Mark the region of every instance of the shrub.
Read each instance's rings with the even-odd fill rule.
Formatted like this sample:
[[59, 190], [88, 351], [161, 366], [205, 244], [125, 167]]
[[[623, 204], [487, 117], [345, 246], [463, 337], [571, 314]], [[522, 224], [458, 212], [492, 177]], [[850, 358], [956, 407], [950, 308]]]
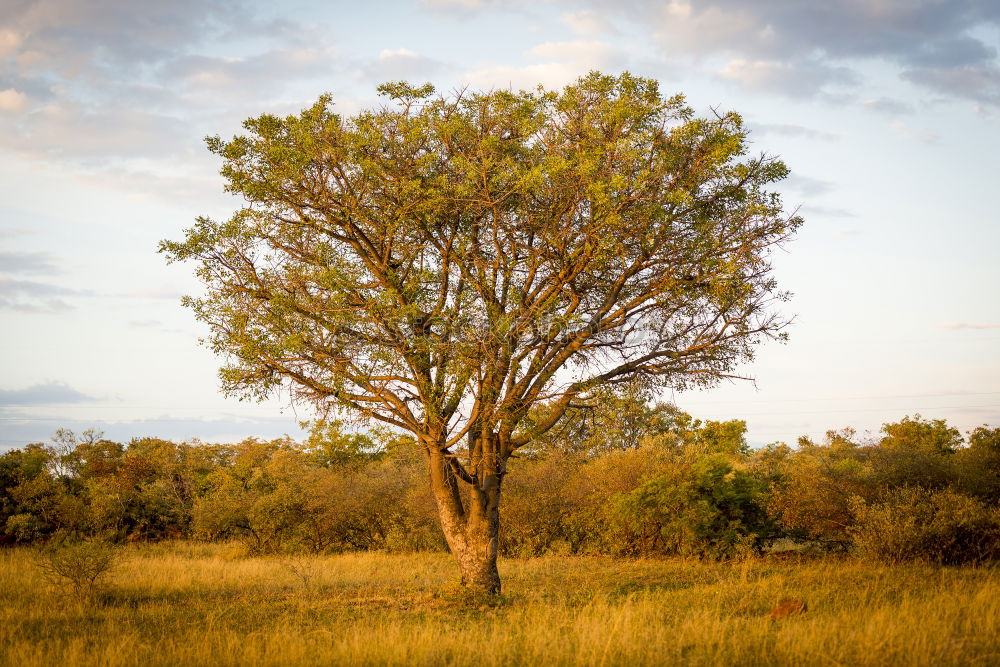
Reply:
[[504, 555], [529, 557], [542, 555], [551, 550], [556, 542], [567, 539], [567, 520], [579, 509], [568, 489], [573, 477], [580, 475], [584, 466], [580, 457], [556, 450], [541, 457], [532, 459], [516, 460], [513, 466], [514, 472], [506, 482], [504, 511], [501, 524], [501, 550]]
[[868, 559], [891, 564], [908, 561], [921, 561], [944, 565], [973, 564], [1000, 558], [1000, 509], [988, 507], [980, 501], [949, 489], [931, 490], [915, 487], [905, 487], [888, 492], [882, 500], [867, 503], [859, 498], [854, 500], [852, 508], [857, 521], [850, 531], [859, 555]]
[[120, 558], [118, 550], [108, 542], [96, 539], [74, 542], [65, 542], [48, 547], [40, 551], [36, 563], [50, 581], [57, 586], [67, 589], [70, 594], [82, 601], [92, 600], [99, 591], [103, 580], [117, 564]]
[[617, 513], [626, 535], [625, 545], [632, 554], [664, 554], [722, 559], [736, 557], [751, 551], [759, 551], [774, 529], [759, 501], [761, 493], [756, 481], [748, 471], [737, 469], [722, 453], [704, 457], [692, 464], [679, 465], [666, 474], [650, 480], [631, 492], [618, 497]]

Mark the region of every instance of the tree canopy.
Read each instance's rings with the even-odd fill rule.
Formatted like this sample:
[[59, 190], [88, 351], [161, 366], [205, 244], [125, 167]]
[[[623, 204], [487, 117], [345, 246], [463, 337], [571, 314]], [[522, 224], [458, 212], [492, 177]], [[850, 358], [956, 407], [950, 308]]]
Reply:
[[[733, 376], [763, 338], [779, 337], [786, 322], [774, 307], [785, 298], [772, 277], [769, 256], [801, 223], [767, 187], [789, 173], [780, 159], [749, 155], [747, 132], [736, 112], [697, 117], [680, 96], [664, 97], [653, 79], [592, 73], [559, 91], [462, 90], [446, 96], [401, 82], [382, 85], [386, 105], [347, 118], [334, 112], [330, 95], [295, 117], [264, 115], [245, 121], [246, 134], [229, 140], [209, 137], [208, 148], [222, 158], [227, 190], [247, 201], [228, 221], [200, 218], [181, 241], [161, 243], [171, 260], [195, 260], [207, 293], [185, 301], [210, 328], [210, 345], [228, 361], [220, 373], [226, 392], [258, 398], [286, 386], [294, 400], [408, 430], [427, 454], [442, 524], [467, 581], [498, 591], [495, 562], [500, 487], [509, 456], [557, 423], [567, 408], [603, 386], [637, 382], [645, 388], [702, 386]], [[527, 418], [534, 405], [546, 403], [545, 418]]]

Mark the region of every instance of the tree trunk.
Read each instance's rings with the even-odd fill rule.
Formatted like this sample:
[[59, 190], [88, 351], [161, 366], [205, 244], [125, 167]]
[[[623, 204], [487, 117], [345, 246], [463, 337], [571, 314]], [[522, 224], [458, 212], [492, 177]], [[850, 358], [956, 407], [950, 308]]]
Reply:
[[[499, 505], [501, 478], [498, 474], [485, 475], [483, 479], [470, 484], [459, 479], [449, 464], [445, 454], [432, 453], [430, 457], [431, 485], [438, 509], [445, 538], [459, 566], [462, 584], [470, 593], [498, 595], [502, 589], [497, 566], [499, 527]], [[468, 507], [464, 506], [459, 483], [466, 483], [469, 487]]]

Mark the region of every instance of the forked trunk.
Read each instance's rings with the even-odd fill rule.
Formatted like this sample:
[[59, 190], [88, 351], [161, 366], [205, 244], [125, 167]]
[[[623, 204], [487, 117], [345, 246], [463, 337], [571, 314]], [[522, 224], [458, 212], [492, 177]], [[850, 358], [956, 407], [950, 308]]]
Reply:
[[[443, 454], [432, 454], [430, 462], [431, 483], [446, 540], [459, 566], [463, 586], [471, 593], [498, 595], [502, 589], [497, 566], [499, 527], [499, 505], [501, 478], [498, 474], [485, 475], [482, 480], [477, 479], [471, 484], [460, 481]], [[461, 482], [469, 485], [468, 506], [464, 506], [462, 495], [459, 488]]]

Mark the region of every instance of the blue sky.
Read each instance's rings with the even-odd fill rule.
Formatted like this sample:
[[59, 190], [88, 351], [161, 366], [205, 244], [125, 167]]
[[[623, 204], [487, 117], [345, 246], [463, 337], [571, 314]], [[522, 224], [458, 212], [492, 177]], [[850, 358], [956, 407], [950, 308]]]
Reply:
[[696, 110], [737, 109], [750, 124], [755, 149], [783, 157], [794, 175], [780, 187], [790, 208], [800, 205], [806, 224], [775, 262], [779, 283], [796, 295], [786, 309], [797, 316], [788, 345], [768, 344], [745, 370], [757, 381], [670, 396], [681, 408], [706, 419], [745, 418], [754, 443], [787, 440], [846, 426], [872, 431], [909, 413], [944, 419], [965, 431], [982, 423], [1000, 424], [1000, 266], [1000, 215], [995, 202], [1000, 158], [1000, 4], [992, 0], [911, 1], [891, 0], [645, 2], [459, 0], [257, 3], [234, 0], [40, 0], [5, 0], [0, 12], [0, 449], [47, 439], [57, 427], [98, 428], [117, 439], [148, 435], [213, 440], [300, 433], [296, 424], [310, 415], [276, 400], [260, 406], [223, 398], [217, 393], [216, 359], [196, 342], [205, 332], [179, 304], [180, 295], [199, 291], [188, 266], [167, 266], [154, 251], [159, 238], [177, 238], [197, 215], [224, 216], [239, 204], [222, 193], [217, 163], [201, 143], [204, 135], [237, 133], [244, 118], [264, 112], [293, 113], [330, 90], [341, 113], [376, 104], [375, 86], [386, 80], [432, 81], [439, 89], [560, 86], [591, 69], [654, 76], [667, 92], [684, 92]]

